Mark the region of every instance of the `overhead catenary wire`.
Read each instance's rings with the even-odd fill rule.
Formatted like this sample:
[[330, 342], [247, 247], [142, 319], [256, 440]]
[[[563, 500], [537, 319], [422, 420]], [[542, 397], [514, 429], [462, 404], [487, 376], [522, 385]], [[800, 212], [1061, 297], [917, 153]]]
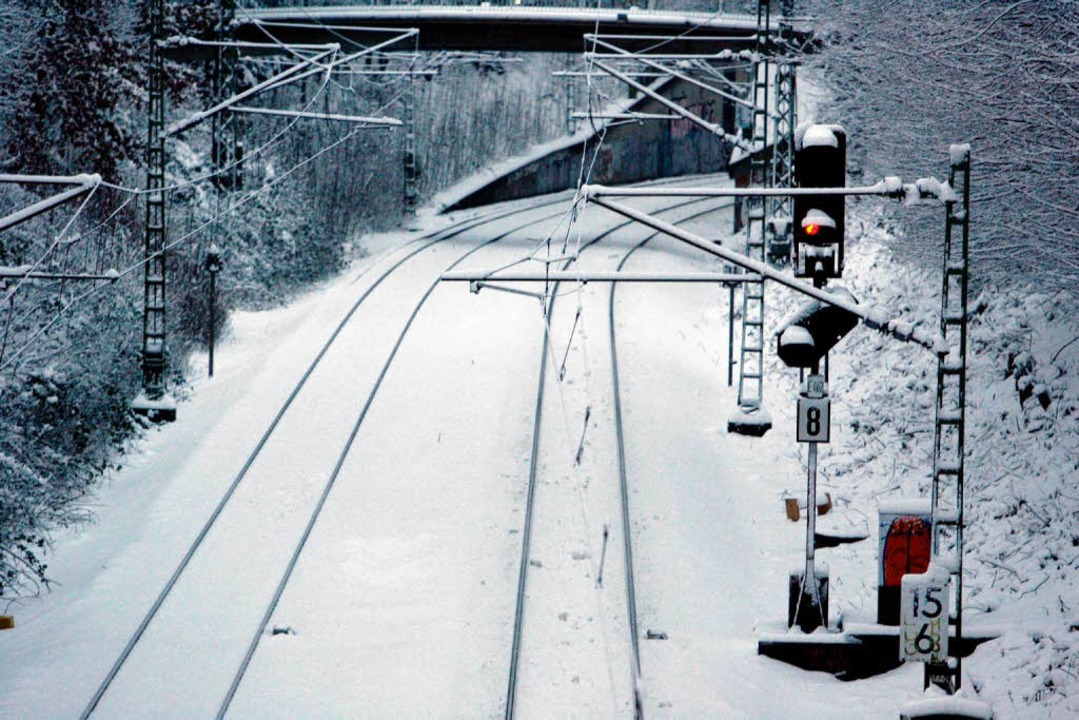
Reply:
[[[161, 252], [167, 251], [207, 228], [216, 224], [220, 218], [237, 210], [259, 195], [283, 180], [296, 170], [360, 132], [365, 127], [361, 126], [350, 132], [344, 137], [315, 153], [245, 197], [222, 212], [218, 212], [209, 220], [164, 247]], [[102, 285], [96, 285], [75, 298], [69, 303], [60, 307], [55, 316], [36, 333], [16, 352], [0, 365], [0, 373], [8, 367], [23, 354], [68, 311], [101, 289]], [[280, 132], [243, 160], [232, 163], [229, 166], [190, 181], [163, 188], [162, 191], [169, 192], [175, 191], [215, 177], [261, 153], [282, 139], [286, 133], [294, 127], [299, 118], [295, 118]], [[152, 191], [126, 188], [120, 186], [102, 182], [101, 185], [136, 195], [145, 194]], [[143, 266], [151, 258], [143, 258], [141, 261], [118, 273], [116, 279], [127, 275]], [[305, 108], [313, 106], [328, 85], [325, 79]], [[403, 93], [399, 93], [381, 106], [380, 111], [385, 109], [399, 98]], [[17, 287], [9, 292], [14, 294]]]
[[[322, 155], [362, 132], [363, 128], [355, 128], [338, 140], [321, 149], [274, 178], [261, 187], [245, 196], [183, 236], [168, 243], [156, 253], [130, 265], [117, 273], [116, 280], [120, 279], [144, 267], [149, 260], [178, 246], [214, 224], [222, 217], [232, 214], [297, 171]], [[95, 285], [74, 298], [71, 302], [61, 307], [53, 318], [41, 328], [15, 353], [0, 365], [0, 373], [8, 368], [71, 309], [79, 305], [107, 285]]]
[[[237, 167], [252, 160], [278, 144], [296, 125], [301, 119], [297, 117], [293, 119], [281, 130], [273, 135], [263, 144], [247, 152], [243, 158], [209, 172], [184, 181], [165, 186], [159, 189], [151, 189], [130, 188], [102, 181], [103, 186], [137, 196], [160, 192], [170, 194], [205, 182], [224, 175], [228, 173]], [[311, 99], [304, 106], [305, 110], [311, 108], [322, 95], [327, 86], [327, 82], [323, 81], [312, 95]]]
[[[62, 234], [56, 239], [68, 248], [90, 236], [114, 220], [116, 216], [135, 200], [136, 195], [130, 195], [121, 203], [106, 217], [91, 228], [85, 230], [69, 240], [63, 241]], [[39, 305], [32, 305], [18, 314], [14, 316], [15, 289], [7, 295], [9, 302], [8, 318], [5, 322], [5, 331], [3, 347], [6, 348], [7, 331], [14, 325], [24, 321], [39, 309]], [[56, 274], [44, 274], [33, 269], [29, 265], [24, 268], [24, 272], [14, 274], [15, 277], [21, 277], [25, 280], [44, 279], [60, 279], [59, 275], [66, 275], [66, 273]], [[114, 275], [105, 275], [99, 266], [97, 273], [85, 273], [72, 279], [89, 280], [112, 280]], [[46, 258], [43, 256], [37, 265], [44, 264]], [[0, 364], [2, 364], [3, 352], [0, 352]]]
[[[217, 720], [223, 720], [228, 711], [267, 626], [273, 615], [318, 519], [347, 459], [368, 412], [399, 350], [418, 315], [441, 282], [437, 277], [429, 286], [412, 311], [381, 369], [353, 426], [349, 436], [325, 485], [317, 503], [273, 595], [216, 715]], [[456, 259], [450, 266], [451, 270], [481, 249], [500, 241], [523, 228], [517, 227], [478, 244]], [[546, 218], [541, 218], [528, 222], [524, 227], [541, 222]]]
[[[287, 50], [289, 46], [283, 42], [267, 29], [267, 25], [273, 26], [273, 23], [267, 23], [257, 20], [244, 8], [240, 7], [239, 9], [252, 24], [275, 44]], [[333, 29], [309, 13], [305, 13], [317, 26], [324, 29], [343, 43], [358, 48], [365, 49], [369, 47], [358, 42]], [[418, 42], [418, 34], [413, 34], [413, 54], [417, 54]], [[355, 90], [351, 86], [347, 87], [335, 81], [336, 86], [355, 94]], [[401, 32], [398, 30], [384, 30], [388, 32]], [[399, 78], [392, 81], [399, 82]], [[371, 54], [381, 54], [377, 52]]]
[[[46, 250], [29, 268], [29, 272], [36, 271], [61, 243], [64, 236], [72, 226], [77, 218], [82, 214], [95, 194], [100, 184], [94, 184], [71, 217], [63, 227], [52, 243]], [[18, 281], [14, 287], [9, 289], [6, 296], [8, 299], [13, 298], [26, 281], [25, 277]]]
[[[101, 182], [107, 187], [117, 190], [134, 194], [148, 194], [152, 192], [160, 192], [171, 193], [223, 175], [263, 154], [282, 140], [294, 128], [300, 117], [296, 118], [262, 145], [247, 152], [243, 158], [192, 179], [152, 190], [126, 187], [108, 182]], [[286, 84], [304, 79], [325, 72], [319, 68], [301, 73], [297, 76], [286, 77], [283, 81], [262, 87], [261, 91], [282, 87], [282, 82]], [[305, 111], [310, 109], [324, 92], [332, 79], [328, 72], [323, 81], [310, 100], [304, 107]], [[330, 65], [331, 69], [366, 53], [359, 53], [335, 61]], [[400, 93], [376, 109], [375, 114], [383, 112], [400, 97]], [[209, 116], [210, 111], [201, 111], [201, 120]]]
[[506, 212], [464, 221], [431, 236], [417, 239], [414, 243], [418, 246], [393, 263], [360, 297], [338, 324], [300, 379], [263, 434], [245, 463], [231, 483], [169, 579], [100, 685], [80, 717], [84, 720], [92, 715], [98, 704], [185, 570], [260, 453], [324, 356], [364, 301], [383, 281], [406, 261], [435, 244], [486, 223], [505, 217], [511, 213]]

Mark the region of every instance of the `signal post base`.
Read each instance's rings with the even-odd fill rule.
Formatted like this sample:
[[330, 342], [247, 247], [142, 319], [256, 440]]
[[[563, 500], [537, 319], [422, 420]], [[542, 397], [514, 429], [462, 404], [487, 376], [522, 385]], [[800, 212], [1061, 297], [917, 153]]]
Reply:
[[728, 418], [727, 429], [728, 433], [733, 433], [753, 437], [763, 437], [772, 427], [772, 418], [769, 412], [760, 408], [744, 409], [740, 408]]
[[136, 414], [145, 417], [152, 422], [162, 423], [175, 421], [177, 417], [177, 411], [175, 401], [167, 395], [151, 400], [141, 393], [131, 404], [132, 411]]
[[[902, 664], [899, 659], [899, 628], [895, 626], [860, 623], [850, 623], [835, 632], [816, 632], [810, 635], [799, 632], [790, 632], [780, 625], [773, 633], [763, 634], [758, 638], [758, 654], [810, 671], [827, 672], [844, 681], [864, 679], [892, 671]], [[949, 646], [952, 653], [967, 657], [981, 644], [1001, 636], [996, 630], [988, 628], [982, 630], [964, 628], [963, 641], [952, 640]]]
[[974, 699], [953, 696], [933, 697], [927, 694], [926, 698], [908, 702], [900, 708], [900, 720], [992, 720], [993, 716], [991, 705]]

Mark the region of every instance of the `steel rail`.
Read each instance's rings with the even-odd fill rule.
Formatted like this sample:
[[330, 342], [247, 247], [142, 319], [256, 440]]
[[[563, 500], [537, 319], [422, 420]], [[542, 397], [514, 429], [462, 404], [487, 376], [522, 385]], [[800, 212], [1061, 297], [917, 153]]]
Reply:
[[[624, 430], [616, 337], [615, 310], [615, 297], [618, 285], [613, 283], [610, 290], [608, 312], [612, 375], [613, 401], [620, 493], [626, 575], [627, 614], [630, 619], [635, 666], [635, 692], [636, 714], [638, 718], [643, 717], [642, 696], [640, 685], [641, 667], [639, 641], [637, 630], [637, 618], [633, 556], [627, 469], [626, 464]], [[622, 257], [616, 269], [616, 273], [622, 273], [624, 267], [631, 257], [660, 233], [654, 232], [641, 241]], [[707, 212], [731, 206], [727, 204]]]
[[[440, 277], [433, 280], [412, 311], [388, 356], [354, 423], [349, 436], [324, 487], [302, 535], [254, 634], [239, 668], [236, 672], [224, 699], [215, 717], [220, 720], [225, 717], [259, 644], [264, 632], [272, 617], [326, 502], [350, 453], [355, 440], [386, 376], [413, 323], [441, 281]], [[559, 212], [542, 216], [524, 223], [479, 244], [462, 254], [448, 267], [450, 271], [478, 251], [532, 226], [564, 214]]]
[[[193, 541], [161, 591], [80, 715], [80, 720], [87, 720], [92, 714], [188, 566], [201, 545], [285, 415], [330, 348], [371, 293], [388, 277], [406, 262], [431, 247], [475, 228], [506, 217], [520, 211], [515, 209], [466, 220], [417, 239], [408, 244], [419, 245], [397, 260], [378, 277], [350, 308], [317, 354], [277, 413]], [[560, 198], [540, 206], [555, 205], [566, 201]]]
[[[513, 720], [516, 712], [517, 683], [524, 626], [524, 617], [536, 487], [537, 483], [538, 457], [542, 423], [542, 408], [545, 390], [549, 331], [545, 331], [540, 356], [540, 367], [535, 408], [531, 456], [522, 534], [522, 548], [519, 569], [512, 642], [504, 719]], [[639, 677], [639, 651], [636, 634], [636, 607], [633, 601], [629, 606], [631, 614], [630, 619], [631, 646], [635, 668]], [[582, 246], [583, 250], [633, 223], [622, 222], [605, 231]], [[562, 280], [554, 280], [546, 310], [548, 320], [552, 317], [559, 286]], [[698, 198], [663, 208], [656, 212], [668, 212], [704, 201], [708, 198]], [[634, 682], [634, 702], [637, 718], [641, 718], [641, 699], [636, 676]], [[627, 544], [627, 575], [631, 576], [632, 557], [630, 548]], [[689, 218], [695, 217], [712, 212], [718, 208], [710, 208]], [[574, 259], [570, 258], [565, 261], [562, 268], [563, 273]], [[644, 242], [658, 236], [661, 232], [651, 232]], [[619, 456], [624, 454], [620, 445]]]

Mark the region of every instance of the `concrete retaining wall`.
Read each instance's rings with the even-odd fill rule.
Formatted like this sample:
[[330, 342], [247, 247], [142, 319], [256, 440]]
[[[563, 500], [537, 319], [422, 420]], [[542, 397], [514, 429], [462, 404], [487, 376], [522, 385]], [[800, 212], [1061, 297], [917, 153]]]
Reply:
[[[595, 162], [589, 182], [615, 185], [682, 175], [721, 172], [727, 169], [730, 150], [721, 139], [687, 120], [675, 119], [612, 124], [603, 132], [593, 133], [590, 127], [580, 132], [580, 140], [509, 171], [449, 206], [446, 210], [455, 210], [555, 192], [576, 187], [581, 168], [582, 150], [587, 145], [587, 163]], [[707, 120], [719, 124], [730, 134], [735, 130], [735, 113], [732, 103], [675, 78], [657, 88], [659, 92]], [[632, 108], [641, 113], [671, 114], [670, 110], [652, 98], [642, 97], [633, 103]]]

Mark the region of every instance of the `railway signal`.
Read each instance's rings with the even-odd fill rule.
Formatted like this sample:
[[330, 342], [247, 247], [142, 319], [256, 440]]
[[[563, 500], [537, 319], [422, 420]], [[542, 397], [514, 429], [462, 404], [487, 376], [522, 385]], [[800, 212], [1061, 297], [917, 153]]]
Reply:
[[[792, 257], [796, 277], [810, 277], [818, 281], [841, 277], [843, 268], [843, 253], [845, 222], [845, 196], [841, 194], [795, 195], [793, 205], [793, 239]], [[840, 125], [813, 124], [801, 129], [796, 135], [795, 179], [798, 188], [843, 188], [846, 184], [846, 133]]]
[[[847, 334], [858, 324], [859, 318], [852, 313], [839, 307], [815, 299], [806, 303], [777, 331], [777, 355], [788, 367], [813, 368]], [[827, 292], [857, 305], [857, 301], [849, 291], [840, 286], [827, 288]]]

